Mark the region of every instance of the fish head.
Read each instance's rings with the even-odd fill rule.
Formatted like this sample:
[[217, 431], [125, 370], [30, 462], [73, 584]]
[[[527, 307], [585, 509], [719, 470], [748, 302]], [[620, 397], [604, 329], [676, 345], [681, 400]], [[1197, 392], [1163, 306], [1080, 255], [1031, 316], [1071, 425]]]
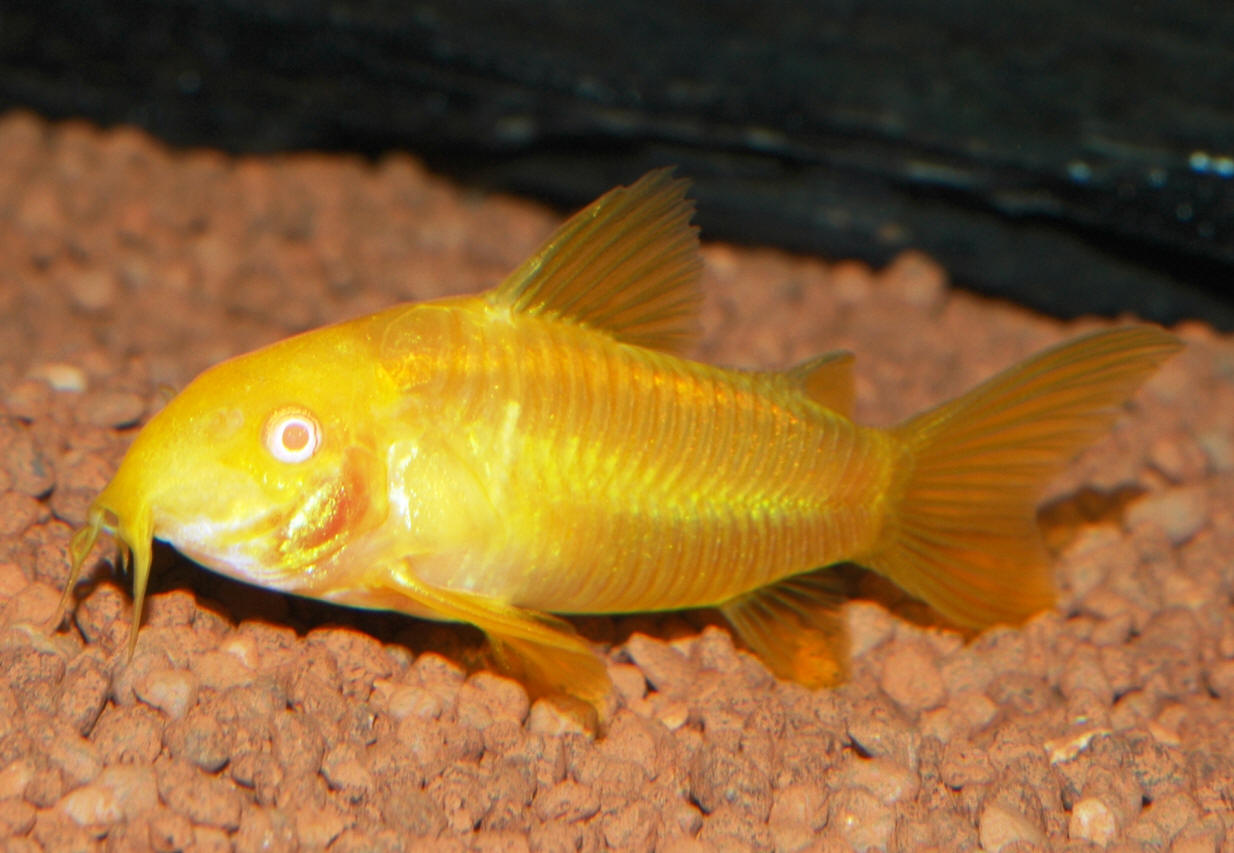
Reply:
[[338, 327], [302, 335], [216, 365], [197, 377], [142, 428], [110, 482], [89, 507], [86, 525], [73, 540], [74, 579], [100, 530], [114, 534], [123, 556], [132, 556], [135, 606], [132, 642], [149, 573], [152, 539], [162, 539], [207, 568], [242, 581], [291, 592], [312, 591], [326, 584], [337, 554], [360, 535], [380, 525], [386, 515], [385, 467], [377, 447], [375, 416], [383, 388], [365, 340]]

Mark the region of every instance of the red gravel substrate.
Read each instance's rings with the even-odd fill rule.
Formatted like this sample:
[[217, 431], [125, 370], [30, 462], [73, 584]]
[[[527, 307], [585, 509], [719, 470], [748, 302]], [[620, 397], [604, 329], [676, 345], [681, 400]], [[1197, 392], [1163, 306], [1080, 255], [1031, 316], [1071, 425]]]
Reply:
[[[123, 657], [131, 604], [126, 581], [97, 559], [69, 629], [44, 631], [66, 577], [68, 537], [140, 425], [165, 397], [210, 363], [304, 329], [414, 299], [491, 287], [551, 230], [555, 217], [527, 203], [464, 194], [402, 155], [376, 163], [315, 155], [234, 159], [210, 151], [171, 152], [137, 132], [0, 115], [0, 835], [7, 850], [596, 850], [1093, 849], [1204, 851], [1234, 848], [1234, 578], [1234, 345], [1197, 322], [1176, 330], [1190, 343], [1135, 399], [1111, 436], [1082, 456], [1053, 488], [1042, 522], [1058, 554], [1059, 607], [1018, 628], [997, 628], [967, 642], [879, 579], [853, 570], [854, 677], [842, 689], [814, 692], [776, 681], [707, 614], [577, 620], [607, 657], [616, 688], [609, 736], [599, 742], [509, 679], [467, 669], [481, 647], [475, 631], [295, 600], [218, 579], [167, 550], [157, 552], [152, 596], [135, 657]], [[1006, 364], [1098, 323], [1062, 323], [948, 289], [944, 273], [922, 256], [906, 256], [884, 271], [711, 244], [706, 247], [704, 360], [766, 368], [841, 346], [858, 352], [859, 419], [886, 424], [964, 389]]]

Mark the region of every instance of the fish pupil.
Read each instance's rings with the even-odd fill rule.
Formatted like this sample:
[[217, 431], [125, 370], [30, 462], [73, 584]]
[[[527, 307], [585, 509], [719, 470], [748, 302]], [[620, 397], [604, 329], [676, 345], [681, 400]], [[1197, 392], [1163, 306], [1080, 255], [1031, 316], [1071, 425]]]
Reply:
[[293, 422], [286, 425], [282, 433], [281, 440], [285, 449], [290, 452], [296, 452], [304, 450], [308, 445], [311, 439], [310, 430], [303, 422]]

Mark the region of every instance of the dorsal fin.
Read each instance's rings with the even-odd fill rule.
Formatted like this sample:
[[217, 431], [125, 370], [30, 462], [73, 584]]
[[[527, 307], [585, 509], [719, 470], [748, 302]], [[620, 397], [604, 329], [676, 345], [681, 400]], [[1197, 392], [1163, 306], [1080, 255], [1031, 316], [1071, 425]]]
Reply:
[[852, 369], [855, 355], [848, 351], [840, 350], [826, 353], [803, 362], [783, 372], [784, 376], [813, 401], [851, 420], [855, 401], [855, 390]]
[[624, 342], [665, 351], [682, 351], [697, 339], [700, 294], [697, 283], [702, 267], [696, 228], [689, 223], [695, 207], [685, 196], [688, 181], [672, 178], [670, 169], [660, 169], [647, 174], [631, 186], [614, 188], [568, 219], [537, 251], [485, 297], [493, 305], [507, 306], [515, 311], [576, 322], [607, 333]]

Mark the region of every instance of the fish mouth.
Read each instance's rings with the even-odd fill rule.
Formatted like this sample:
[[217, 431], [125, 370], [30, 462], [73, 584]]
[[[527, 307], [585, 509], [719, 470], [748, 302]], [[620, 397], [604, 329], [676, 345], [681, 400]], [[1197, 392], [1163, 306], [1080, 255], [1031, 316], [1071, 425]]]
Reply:
[[189, 521], [165, 519], [159, 523], [159, 538], [166, 540], [180, 553], [207, 569], [243, 582], [292, 592], [289, 578], [298, 567], [279, 560], [269, 543], [278, 541], [277, 533], [284, 524], [282, 513], [271, 512], [237, 521], [200, 518]]

